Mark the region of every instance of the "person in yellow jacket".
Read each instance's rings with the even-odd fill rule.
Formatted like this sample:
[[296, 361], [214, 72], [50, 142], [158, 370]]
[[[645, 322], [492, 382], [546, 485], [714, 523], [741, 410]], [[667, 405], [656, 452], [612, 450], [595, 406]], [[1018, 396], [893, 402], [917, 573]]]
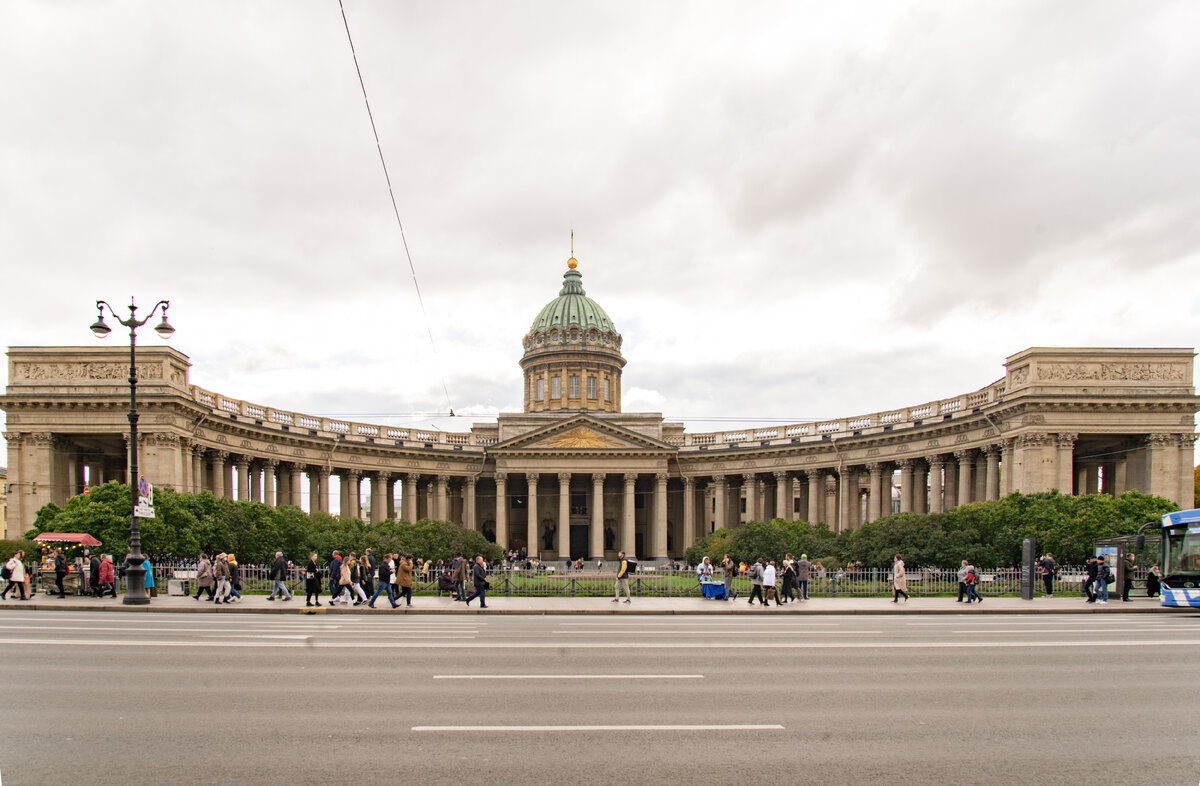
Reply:
[[629, 563], [623, 550], [618, 553], [619, 567], [614, 587], [614, 598], [612, 602], [617, 603], [620, 598], [620, 591], [623, 585], [626, 597], [625, 603], [631, 603], [631, 599], [628, 574], [629, 574]]

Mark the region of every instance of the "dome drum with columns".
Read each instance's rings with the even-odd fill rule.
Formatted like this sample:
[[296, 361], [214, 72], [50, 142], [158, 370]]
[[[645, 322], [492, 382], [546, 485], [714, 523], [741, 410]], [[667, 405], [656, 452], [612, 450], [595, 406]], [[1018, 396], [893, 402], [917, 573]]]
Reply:
[[[233, 398], [190, 384], [188, 357], [167, 346], [139, 347], [140, 468], [155, 486], [342, 514], [371, 521], [442, 519], [476, 530], [507, 548], [525, 549], [543, 559], [614, 559], [619, 548], [649, 561], [679, 557], [697, 539], [717, 529], [773, 518], [826, 524], [835, 531], [850, 530], [895, 511], [934, 512], [1015, 492], [1109, 493], [1139, 490], [1192, 507], [1194, 418], [1200, 404], [1193, 387], [1193, 349], [1030, 348], [1007, 358], [1005, 377], [978, 390], [898, 409], [827, 420], [695, 434], [657, 414], [621, 411], [622, 340], [605, 311], [585, 294], [576, 265], [569, 265], [558, 297], [541, 310], [524, 339], [524, 412], [505, 413], [464, 433], [361, 423], [288, 411]], [[8, 537], [27, 531], [42, 505], [64, 503], [89, 485], [126, 478], [127, 349], [92, 345], [88, 347], [9, 347], [8, 384], [0, 405], [7, 412]]]
[[523, 340], [524, 355], [520, 363], [524, 372], [524, 412], [576, 411], [620, 412], [621, 370], [626, 362], [620, 352], [622, 339], [604, 309], [585, 294], [576, 258], [568, 259], [563, 285], [558, 296], [540, 311]]

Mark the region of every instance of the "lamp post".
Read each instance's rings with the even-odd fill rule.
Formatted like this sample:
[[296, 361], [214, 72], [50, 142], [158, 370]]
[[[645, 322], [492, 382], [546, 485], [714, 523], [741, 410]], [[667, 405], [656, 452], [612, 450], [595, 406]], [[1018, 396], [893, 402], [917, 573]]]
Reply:
[[103, 313], [106, 307], [114, 320], [130, 330], [130, 409], [128, 415], [130, 428], [129, 465], [129, 480], [131, 495], [130, 545], [125, 568], [127, 587], [123, 600], [125, 605], [148, 605], [150, 600], [145, 587], [144, 557], [141, 552], [139, 523], [136, 511], [138, 499], [138, 456], [136, 387], [137, 381], [136, 356], [136, 330], [147, 322], [162, 307], [161, 323], [154, 328], [163, 339], [169, 338], [174, 331], [167, 321], [167, 311], [170, 301], [160, 300], [142, 320], [136, 319], [136, 308], [132, 298], [129, 307], [130, 316], [128, 320], [121, 319], [112, 306], [105, 301], [97, 301], [98, 317], [90, 329], [99, 338], [104, 339], [112, 330], [104, 323]]

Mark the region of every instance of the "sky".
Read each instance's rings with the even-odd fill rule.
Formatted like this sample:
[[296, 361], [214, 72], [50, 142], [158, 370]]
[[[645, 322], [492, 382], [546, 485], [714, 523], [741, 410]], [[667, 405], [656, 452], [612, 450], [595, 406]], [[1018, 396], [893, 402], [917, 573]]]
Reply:
[[[192, 385], [292, 412], [457, 431], [522, 408], [521, 340], [541, 307], [557, 296], [572, 240], [586, 292], [606, 309], [624, 340], [623, 410], [659, 412], [695, 431], [858, 415], [960, 395], [1002, 378], [1004, 358], [1031, 346], [1194, 347], [1200, 330], [1200, 4], [1192, 2], [568, 2], [342, 1], [371, 109], [369, 118], [338, 0], [85, 2], [9, 0], [0, 6], [0, 257], [3, 263], [0, 339], [4, 345], [93, 345], [94, 301], [171, 301], [172, 346], [190, 356]], [[370, 119], [375, 122], [396, 205], [394, 214]]]

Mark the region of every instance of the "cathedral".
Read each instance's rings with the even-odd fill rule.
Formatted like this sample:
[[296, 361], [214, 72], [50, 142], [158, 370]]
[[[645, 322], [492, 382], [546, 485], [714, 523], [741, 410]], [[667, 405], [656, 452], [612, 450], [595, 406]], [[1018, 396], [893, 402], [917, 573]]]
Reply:
[[[1194, 349], [1028, 348], [1007, 358], [1005, 376], [978, 389], [909, 407], [820, 421], [695, 434], [657, 413], [625, 413], [621, 407], [622, 338], [609, 314], [585, 292], [578, 262], [570, 258], [557, 296], [539, 310], [522, 342], [523, 410], [459, 433], [369, 424], [285, 411], [192, 385], [188, 357], [168, 346], [138, 347], [139, 469], [155, 486], [354, 516], [368, 521], [442, 519], [476, 530], [505, 548], [525, 549], [544, 560], [614, 558], [619, 549], [648, 561], [676, 558], [699, 537], [752, 520], [797, 519], [847, 531], [892, 512], [895, 489], [900, 512], [934, 512], [1015, 492], [1120, 493], [1137, 489], [1191, 507], [1194, 418], [1200, 402], [1192, 386]], [[120, 347], [9, 347], [7, 387], [0, 404], [7, 414], [8, 538], [30, 528], [38, 509], [108, 480], [127, 480], [128, 349]]]

